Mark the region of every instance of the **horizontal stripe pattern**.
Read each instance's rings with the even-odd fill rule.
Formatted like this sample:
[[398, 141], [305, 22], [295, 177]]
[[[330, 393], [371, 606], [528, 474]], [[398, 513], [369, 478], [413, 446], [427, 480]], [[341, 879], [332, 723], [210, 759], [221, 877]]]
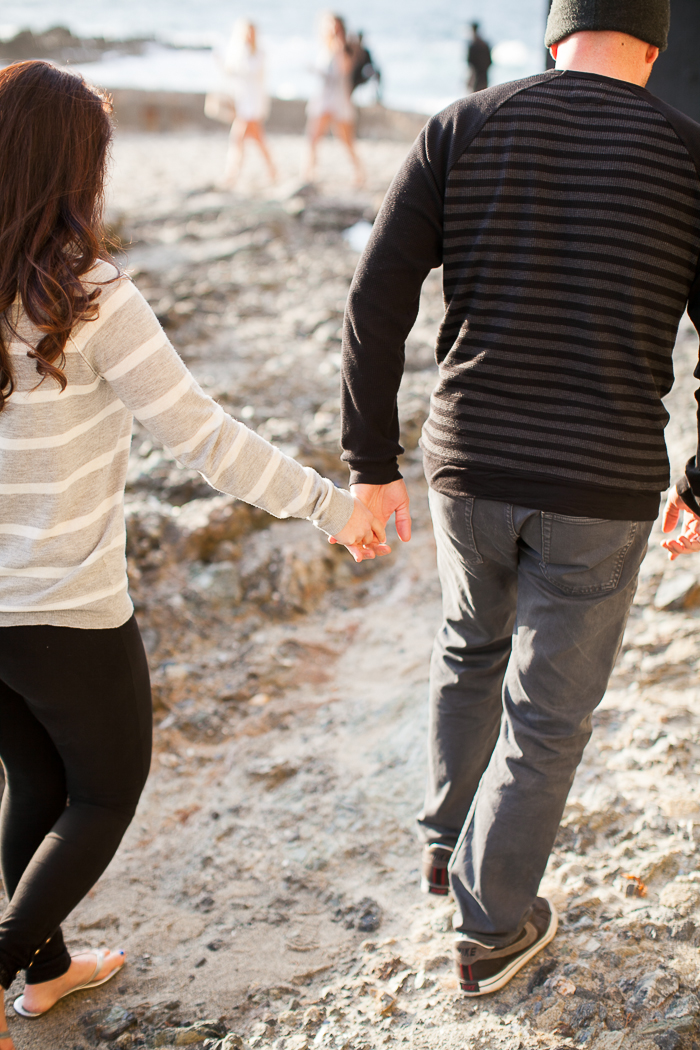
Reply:
[[86, 557], [80, 565], [76, 565], [64, 567], [60, 566], [31, 566], [22, 568], [0, 567], [0, 577], [51, 579], [64, 579], [77, 571], [83, 570], [96, 563], [115, 550], [124, 551], [126, 538], [125, 532], [120, 532], [107, 544], [99, 547]]
[[668, 120], [647, 99], [613, 82], [567, 74], [526, 86], [497, 107], [449, 171], [444, 198], [443, 256], [446, 311], [435, 348], [440, 370], [422, 440], [429, 474], [498, 468], [587, 485], [608, 486], [652, 494], [668, 485], [668, 464], [663, 433], [668, 417], [661, 400], [673, 383], [672, 353], [677, 329], [697, 269], [700, 250], [700, 183], [692, 157]]
[[124, 491], [133, 415], [184, 464], [199, 471], [220, 490], [254, 503], [275, 515], [308, 517], [332, 535], [340, 531], [352, 515], [353, 499], [313, 471], [298, 464], [231, 417], [199, 388], [168, 340], [150, 307], [129, 280], [118, 275], [113, 265], [101, 264], [85, 283], [101, 287], [98, 316], [75, 329], [67, 347], [65, 372], [68, 383], [63, 393], [52, 379], [41, 380], [27, 352], [41, 337], [21, 311], [11, 318], [17, 332], [12, 342], [16, 387], [0, 417], [0, 625], [41, 623], [102, 628], [118, 626], [131, 616], [125, 563]]

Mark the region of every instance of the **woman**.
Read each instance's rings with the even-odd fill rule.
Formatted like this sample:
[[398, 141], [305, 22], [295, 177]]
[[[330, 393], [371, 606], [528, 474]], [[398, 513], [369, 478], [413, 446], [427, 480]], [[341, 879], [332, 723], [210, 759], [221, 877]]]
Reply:
[[[26, 971], [25, 993], [13, 1004], [22, 1016], [38, 1017], [67, 993], [109, 981], [126, 961], [123, 951], [85, 952], [70, 958], [59, 925], [105, 870], [132, 818], [148, 772], [151, 738], [150, 686], [145, 655], [127, 591], [123, 497], [133, 412], [182, 462], [201, 471], [213, 485], [281, 516], [308, 517], [342, 544], [369, 544], [356, 557], [386, 552], [382, 528], [362, 505], [311, 469], [300, 466], [233, 419], [203, 393], [176, 354], [144, 299], [101, 249], [103, 183], [111, 130], [107, 103], [78, 77], [36, 60], [0, 69], [0, 493], [0, 752], [7, 783], [0, 813], [0, 861], [9, 904], [0, 919], [0, 986], [7, 990], [20, 968]], [[0, 1012], [0, 1050], [12, 1050], [2, 1005]]]
[[236, 116], [230, 134], [225, 173], [225, 184], [233, 186], [241, 172], [246, 138], [257, 142], [267, 167], [271, 183], [276, 181], [277, 173], [266, 142], [263, 125], [269, 111], [269, 99], [266, 92], [264, 57], [258, 46], [255, 26], [247, 21], [240, 21], [235, 28], [225, 57], [224, 66], [227, 77], [227, 91], [234, 101]]
[[346, 28], [343, 19], [333, 13], [327, 13], [322, 17], [321, 30], [324, 52], [322, 65], [319, 71], [321, 79], [320, 90], [310, 101], [307, 109], [309, 152], [305, 176], [310, 181], [314, 180], [316, 172], [318, 144], [331, 127], [346, 147], [355, 170], [355, 186], [361, 187], [365, 179], [364, 169], [355, 148], [355, 111], [351, 100], [353, 61], [353, 56], [347, 40]]

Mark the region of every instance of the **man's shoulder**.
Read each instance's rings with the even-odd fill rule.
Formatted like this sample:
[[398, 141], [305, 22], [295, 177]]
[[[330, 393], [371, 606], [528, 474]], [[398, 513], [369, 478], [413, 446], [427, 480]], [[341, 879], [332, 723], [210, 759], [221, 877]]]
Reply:
[[645, 89], [639, 87], [638, 94], [647, 101], [649, 105], [660, 113], [672, 127], [689, 152], [700, 177], [700, 124], [689, 116]]
[[561, 75], [558, 71], [551, 70], [544, 73], [519, 80], [497, 85], [471, 94], [454, 102], [428, 120], [423, 133], [427, 156], [430, 161], [449, 168], [464, 151], [490, 118], [503, 104], [516, 95], [540, 84], [545, 84]]
[[487, 117], [501, 105], [515, 95], [537, 85], [546, 83], [561, 75], [559, 71], [550, 70], [543, 73], [525, 78], [496, 85], [474, 93], [457, 100], [430, 118], [428, 126], [435, 124], [444, 127], [454, 127], [457, 122], [470, 121], [484, 115]]

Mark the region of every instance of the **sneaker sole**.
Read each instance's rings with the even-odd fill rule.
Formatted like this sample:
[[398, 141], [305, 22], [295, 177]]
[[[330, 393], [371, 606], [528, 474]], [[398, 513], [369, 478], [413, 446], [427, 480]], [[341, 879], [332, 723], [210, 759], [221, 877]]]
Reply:
[[462, 988], [461, 994], [467, 997], [477, 997], [495, 992], [505, 986], [515, 975], [521, 969], [537, 954], [552, 941], [557, 931], [558, 925], [558, 915], [554, 906], [549, 901], [551, 912], [550, 923], [543, 937], [532, 945], [531, 947], [499, 973], [478, 983], [479, 991], [467, 991]]

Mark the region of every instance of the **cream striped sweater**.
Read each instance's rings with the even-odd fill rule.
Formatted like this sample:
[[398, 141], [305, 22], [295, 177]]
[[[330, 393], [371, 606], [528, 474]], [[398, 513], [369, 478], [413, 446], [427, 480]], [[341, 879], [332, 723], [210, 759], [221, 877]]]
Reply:
[[[75, 328], [66, 348], [66, 391], [48, 377], [40, 385], [34, 361], [27, 357], [27, 342], [35, 346], [41, 336], [19, 308], [12, 319], [20, 338], [9, 336], [16, 386], [0, 418], [0, 626], [39, 624], [93, 628], [116, 628], [131, 616], [133, 609], [127, 590], [123, 499], [133, 415], [184, 464], [200, 471], [215, 488], [261, 507], [278, 517], [307, 517], [332, 536], [343, 528], [352, 514], [352, 497], [312, 470], [297, 464], [229, 415], [201, 390], [172, 347], [148, 304], [127, 277], [102, 285], [98, 317]], [[85, 284], [105, 282], [116, 275], [114, 267], [102, 262], [91, 272]]]

